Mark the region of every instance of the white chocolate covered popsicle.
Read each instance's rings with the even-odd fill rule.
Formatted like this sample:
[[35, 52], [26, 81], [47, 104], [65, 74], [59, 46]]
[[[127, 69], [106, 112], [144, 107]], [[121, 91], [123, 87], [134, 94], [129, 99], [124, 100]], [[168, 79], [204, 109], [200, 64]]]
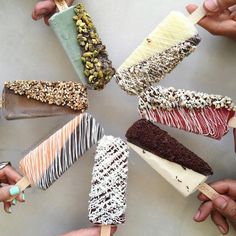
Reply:
[[128, 130], [126, 134], [129, 146], [136, 152], [154, 169], [167, 181], [181, 193], [182, 195], [187, 196], [191, 194], [197, 190], [201, 184], [207, 180], [208, 176], [213, 173], [211, 167], [203, 160], [195, 154], [181, 144], [167, 133], [156, 126], [149, 121], [143, 119], [134, 123]]
[[140, 93], [148, 87], [164, 78], [166, 74], [171, 72], [181, 61], [195, 50], [200, 40], [197, 30], [194, 25], [196, 22], [187, 17], [180, 12], [173, 11], [158, 25], [150, 35], [146, 37], [143, 41], [124, 62], [118, 69], [116, 74], [114, 76], [119, 86], [130, 95], [136, 95]]

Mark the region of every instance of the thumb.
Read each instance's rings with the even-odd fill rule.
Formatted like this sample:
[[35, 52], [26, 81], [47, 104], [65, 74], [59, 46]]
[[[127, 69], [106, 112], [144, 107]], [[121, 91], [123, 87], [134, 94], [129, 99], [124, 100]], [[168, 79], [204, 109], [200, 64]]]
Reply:
[[223, 11], [232, 6], [236, 4], [236, 0], [205, 0], [204, 5], [205, 9], [210, 12], [216, 12]]
[[15, 196], [19, 194], [20, 192], [20, 190], [18, 186], [10, 185], [2, 187], [0, 189], [0, 201], [6, 201], [10, 199], [10, 198]]
[[213, 200], [213, 204], [215, 208], [227, 218], [235, 225], [236, 223], [236, 202], [230, 198], [226, 196], [220, 195], [218, 197]]

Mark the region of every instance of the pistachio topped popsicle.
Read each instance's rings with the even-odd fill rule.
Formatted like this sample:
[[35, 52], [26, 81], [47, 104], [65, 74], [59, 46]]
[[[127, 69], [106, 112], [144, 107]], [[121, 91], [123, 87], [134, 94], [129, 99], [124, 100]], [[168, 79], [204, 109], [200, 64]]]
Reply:
[[106, 50], [89, 15], [82, 4], [78, 4], [77, 6], [73, 6], [61, 12], [55, 14], [49, 19], [49, 23], [55, 33], [57, 37], [60, 41], [74, 68], [82, 83], [91, 89], [99, 90], [104, 88], [106, 84], [110, 81], [115, 72], [111, 62], [108, 58], [108, 55]]

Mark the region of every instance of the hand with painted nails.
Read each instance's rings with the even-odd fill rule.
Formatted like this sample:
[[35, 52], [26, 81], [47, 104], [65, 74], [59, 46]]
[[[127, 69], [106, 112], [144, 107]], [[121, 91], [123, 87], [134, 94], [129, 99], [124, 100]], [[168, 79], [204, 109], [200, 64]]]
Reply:
[[[75, 231], [62, 235], [63, 236], [100, 236], [100, 227], [92, 227], [90, 228], [82, 229]], [[111, 232], [111, 236], [116, 232], [117, 228], [118, 227], [112, 227]]]
[[[54, 0], [40, 0], [35, 6], [32, 13], [32, 18], [37, 21], [37, 20], [41, 20], [39, 19], [44, 18], [45, 23], [48, 25], [48, 20], [56, 11], [57, 9]], [[75, 0], [66, 0], [68, 6], [71, 6], [74, 1]]]
[[202, 222], [206, 220], [208, 216], [212, 215], [211, 216], [212, 221], [213, 221], [223, 235], [227, 234], [229, 230], [229, 225], [227, 221], [231, 223], [236, 231], [236, 180], [223, 180], [210, 184], [219, 194], [215, 196], [215, 197], [211, 202], [204, 194], [199, 194], [198, 197], [202, 203], [194, 217], [194, 220], [198, 222]]
[[[236, 0], [205, 0], [204, 5], [204, 7], [208, 13], [207, 16], [202, 19], [199, 23], [201, 26], [214, 35], [218, 35], [225, 36], [236, 41]], [[192, 13], [199, 6], [192, 4], [191, 4], [186, 7], [189, 13]]]
[[[10, 213], [11, 213], [11, 206], [16, 204], [17, 201], [22, 202], [24, 202], [25, 201], [24, 196], [25, 195], [20, 193], [20, 189], [16, 186], [14, 185], [22, 178], [20, 174], [18, 174], [16, 170], [12, 167], [10, 165], [6, 165], [4, 168], [0, 169], [0, 202], [3, 202], [5, 212]], [[9, 202], [8, 199], [12, 199], [10, 198], [14, 197], [14, 200], [13, 200]]]

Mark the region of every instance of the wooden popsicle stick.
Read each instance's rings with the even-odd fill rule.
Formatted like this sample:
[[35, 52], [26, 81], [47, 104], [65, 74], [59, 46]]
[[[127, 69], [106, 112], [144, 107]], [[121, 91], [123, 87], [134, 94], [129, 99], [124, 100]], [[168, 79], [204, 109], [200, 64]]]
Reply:
[[23, 178], [16, 183], [16, 187], [17, 185], [22, 193], [26, 188], [30, 186], [31, 184], [27, 177], [25, 175]]
[[54, 0], [55, 3], [59, 11], [61, 12], [69, 8], [68, 7], [68, 6], [65, 0]]
[[101, 231], [100, 236], [110, 236], [111, 230], [111, 225], [102, 225], [101, 227]]
[[[16, 186], [18, 186], [20, 190], [20, 192], [23, 192], [26, 188], [30, 186], [31, 184], [26, 176], [22, 177], [15, 185]], [[7, 202], [11, 202], [15, 197], [12, 197], [8, 199]]]
[[218, 195], [220, 194], [218, 193], [211, 187], [207, 184], [205, 183], [203, 183], [198, 186], [198, 190], [205, 195], [211, 200], [212, 200]]
[[236, 117], [232, 117], [229, 121], [228, 123], [229, 127], [236, 128]]
[[203, 6], [201, 6], [197, 8], [193, 13], [189, 15], [188, 19], [194, 24], [198, 23], [202, 18], [206, 16], [207, 13]]

